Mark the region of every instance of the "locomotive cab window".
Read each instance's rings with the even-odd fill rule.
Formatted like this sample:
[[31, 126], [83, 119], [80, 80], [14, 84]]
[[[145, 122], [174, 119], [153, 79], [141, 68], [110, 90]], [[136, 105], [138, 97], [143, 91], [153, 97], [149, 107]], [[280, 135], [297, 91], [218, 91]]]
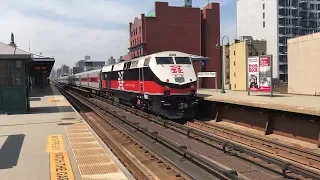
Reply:
[[176, 64], [191, 64], [191, 61], [189, 57], [175, 57]]
[[156, 60], [157, 64], [174, 64], [174, 62], [172, 58], [173, 57], [156, 57]]

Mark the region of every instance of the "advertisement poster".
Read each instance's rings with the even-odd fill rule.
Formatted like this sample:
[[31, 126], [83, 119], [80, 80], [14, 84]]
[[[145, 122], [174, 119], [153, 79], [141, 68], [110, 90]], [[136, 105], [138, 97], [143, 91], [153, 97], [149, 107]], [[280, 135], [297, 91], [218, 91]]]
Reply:
[[271, 90], [271, 79], [272, 81], [271, 72], [271, 57], [269, 56], [260, 56], [260, 61], [259, 66], [260, 64], [259, 71], [259, 91], [263, 91], [270, 92]]
[[272, 79], [271, 66], [271, 56], [261, 56], [259, 57], [252, 57], [248, 58], [248, 86], [249, 91], [256, 91], [271, 92], [271, 88], [272, 84], [271, 83]]
[[259, 57], [252, 57], [248, 58], [248, 78], [249, 82], [248, 83], [250, 92], [251, 91], [257, 91], [259, 88]]

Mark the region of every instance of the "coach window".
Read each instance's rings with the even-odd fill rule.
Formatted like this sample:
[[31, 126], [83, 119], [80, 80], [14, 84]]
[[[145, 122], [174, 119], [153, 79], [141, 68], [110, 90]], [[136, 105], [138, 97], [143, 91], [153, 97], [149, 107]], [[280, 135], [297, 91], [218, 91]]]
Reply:
[[176, 64], [191, 64], [191, 61], [189, 57], [175, 57]]
[[156, 57], [156, 60], [157, 64], [174, 64], [172, 57]]

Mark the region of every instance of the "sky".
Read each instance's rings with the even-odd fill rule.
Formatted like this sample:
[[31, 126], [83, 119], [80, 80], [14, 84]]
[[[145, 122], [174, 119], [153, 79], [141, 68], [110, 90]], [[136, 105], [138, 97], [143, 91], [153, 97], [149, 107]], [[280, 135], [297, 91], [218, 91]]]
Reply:
[[[146, 14], [154, 8], [154, 0], [1, 0], [0, 13], [0, 42], [9, 43], [13, 31], [15, 38], [15, 42], [21, 50], [29, 51], [29, 39], [30, 41], [30, 52], [37, 54], [41, 53], [43, 56], [54, 57], [56, 61], [54, 67], [57, 68], [64, 64], [73, 67], [78, 60], [84, 59], [84, 55], [90, 55], [92, 60], [98, 60], [105, 61], [111, 56], [117, 59], [119, 56], [124, 55], [128, 52], [129, 42], [129, 23], [142, 13]], [[221, 36], [228, 35], [230, 41], [236, 37], [236, 0], [210, 0], [210, 2], [220, 2], [220, 6]], [[208, 2], [208, 0], [193, 0], [193, 7], [204, 7]], [[184, 0], [167, 0], [170, 6], [183, 6]]]

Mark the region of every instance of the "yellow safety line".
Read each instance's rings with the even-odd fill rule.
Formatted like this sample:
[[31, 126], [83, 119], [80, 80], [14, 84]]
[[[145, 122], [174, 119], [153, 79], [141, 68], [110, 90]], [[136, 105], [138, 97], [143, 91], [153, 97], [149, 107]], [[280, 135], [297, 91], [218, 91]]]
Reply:
[[56, 99], [51, 97], [49, 98], [48, 99], [49, 102], [54, 102], [55, 100]]
[[65, 147], [63, 137], [62, 135], [49, 135], [47, 141], [46, 152], [49, 152], [50, 175], [50, 180], [75, 180], [69, 157], [67, 151], [65, 151]]
[[48, 135], [47, 143], [46, 152], [63, 151], [65, 150], [65, 146], [64, 141], [62, 135], [50, 135], [49, 137]]

